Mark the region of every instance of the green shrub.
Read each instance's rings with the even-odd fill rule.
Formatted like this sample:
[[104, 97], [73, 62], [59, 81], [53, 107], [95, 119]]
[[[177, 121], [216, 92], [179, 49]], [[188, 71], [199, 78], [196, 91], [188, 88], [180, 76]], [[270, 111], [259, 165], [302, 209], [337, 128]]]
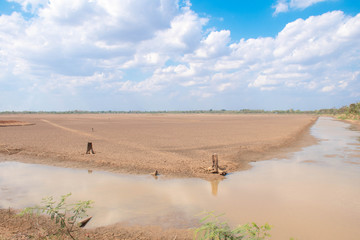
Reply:
[[271, 230], [271, 226], [267, 224], [263, 225], [264, 226], [259, 226], [255, 223], [240, 225], [232, 230], [227, 222], [221, 222], [218, 218], [222, 215], [216, 215], [212, 212], [206, 214], [206, 216], [200, 220], [201, 224], [202, 224], [199, 228], [195, 229], [194, 239], [205, 240], [264, 240], [269, 239], [270, 235], [268, 232]]

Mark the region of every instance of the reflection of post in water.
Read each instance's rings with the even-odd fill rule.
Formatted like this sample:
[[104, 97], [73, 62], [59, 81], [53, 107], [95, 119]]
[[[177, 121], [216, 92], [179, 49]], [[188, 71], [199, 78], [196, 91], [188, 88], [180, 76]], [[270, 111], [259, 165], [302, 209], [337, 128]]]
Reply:
[[210, 181], [212, 190], [212, 195], [217, 196], [218, 190], [218, 186], [220, 181], [222, 180], [218, 179], [215, 179], [217, 180], [212, 180]]

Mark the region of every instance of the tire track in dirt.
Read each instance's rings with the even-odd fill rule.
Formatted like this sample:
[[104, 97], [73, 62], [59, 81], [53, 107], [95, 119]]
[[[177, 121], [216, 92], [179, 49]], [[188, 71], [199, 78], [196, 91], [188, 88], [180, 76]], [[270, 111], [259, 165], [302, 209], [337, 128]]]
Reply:
[[170, 152], [165, 152], [153, 149], [145, 146], [138, 143], [134, 143], [127, 141], [123, 141], [113, 140], [99, 136], [95, 136], [94, 134], [90, 134], [82, 131], [66, 127], [44, 119], [40, 120], [55, 127], [73, 133], [83, 136], [90, 137], [91, 139], [100, 140], [124, 147], [128, 149], [130, 149], [136, 152], [140, 152], [141, 151], [146, 153], [147, 154], [152, 154], [157, 156], [155, 157], [167, 158], [171, 157], [168, 155], [178, 156], [182, 156], [184, 159], [185, 157], [181, 155], [174, 152], [168, 153]]
[[51, 125], [58, 128], [74, 133], [80, 135], [89, 137], [97, 139], [106, 140], [95, 136], [92, 134], [86, 133], [79, 130], [74, 129], [66, 127], [63, 126], [52, 122], [44, 119], [42, 119], [40, 120]]

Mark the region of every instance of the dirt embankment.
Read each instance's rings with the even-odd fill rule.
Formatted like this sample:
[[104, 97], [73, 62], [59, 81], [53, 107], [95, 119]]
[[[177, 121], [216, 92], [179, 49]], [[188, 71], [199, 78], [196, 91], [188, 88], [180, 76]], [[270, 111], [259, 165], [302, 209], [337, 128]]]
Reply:
[[[206, 170], [211, 164], [211, 155], [216, 152], [219, 157], [219, 164], [229, 172], [245, 169], [249, 167], [248, 162], [262, 160], [290, 152], [297, 149], [314, 143], [307, 131], [317, 118], [311, 115], [243, 115], [211, 114], [120, 114], [52, 115], [36, 114], [34, 115], [1, 115], [3, 121], [16, 117], [17, 121], [29, 122], [36, 125], [7, 128], [1, 128], [0, 141], [0, 153], [5, 154], [1, 159], [45, 164], [68, 167], [77, 167], [127, 173], [147, 174], [158, 170], [160, 174], [173, 177], [193, 177], [210, 178]], [[95, 154], [85, 154], [88, 141], [93, 143]]]

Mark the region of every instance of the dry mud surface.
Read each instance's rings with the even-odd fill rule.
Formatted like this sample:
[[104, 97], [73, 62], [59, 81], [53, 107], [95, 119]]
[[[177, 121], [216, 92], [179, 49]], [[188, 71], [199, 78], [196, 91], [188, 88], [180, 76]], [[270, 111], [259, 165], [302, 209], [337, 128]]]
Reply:
[[[315, 140], [311, 138], [308, 132], [309, 127], [316, 121], [317, 117], [309, 115], [248, 115], [204, 114], [71, 114], [64, 115], [56, 114], [32, 114], [30, 115], [0, 115], [0, 121], [13, 120], [30, 123], [34, 125], [11, 127], [1, 127], [0, 132], [0, 153], [4, 155], [3, 159], [68, 167], [76, 167], [92, 169], [99, 169], [116, 172], [139, 174], [147, 174], [157, 170], [162, 176], [179, 177], [196, 177], [207, 178], [211, 177], [206, 170], [211, 164], [211, 155], [216, 152], [219, 157], [219, 165], [228, 172], [238, 171], [249, 167], [248, 162], [262, 160], [291, 151], [303, 146], [312, 144]], [[88, 141], [93, 143], [95, 154], [85, 154]]]
[[[218, 153], [220, 166], [230, 172], [249, 168], [249, 162], [268, 159], [289, 153], [317, 142], [308, 132], [311, 125], [316, 121], [317, 117], [309, 115], [242, 115], [190, 114], [123, 114], [49, 115], [43, 114], [17, 115], [0, 115], [0, 121], [16, 121], [29, 123], [34, 125], [4, 127], [0, 128], [0, 153], [3, 160], [37, 163], [67, 167], [78, 167], [88, 169], [98, 169], [117, 172], [139, 174], [147, 174], [158, 170], [162, 176], [173, 177], [188, 177], [215, 178], [220, 176], [208, 174], [206, 170], [211, 164], [211, 154]], [[88, 230], [79, 230], [76, 236], [80, 239], [193, 239], [193, 231], [185, 229], [162, 229], [157, 226], [129, 226], [122, 224], [115, 225]], [[42, 239], [56, 230], [56, 226], [48, 219], [44, 217], [18, 217], [13, 210], [0, 209], [0, 239]], [[85, 154], [88, 141], [93, 143], [95, 154]]]

